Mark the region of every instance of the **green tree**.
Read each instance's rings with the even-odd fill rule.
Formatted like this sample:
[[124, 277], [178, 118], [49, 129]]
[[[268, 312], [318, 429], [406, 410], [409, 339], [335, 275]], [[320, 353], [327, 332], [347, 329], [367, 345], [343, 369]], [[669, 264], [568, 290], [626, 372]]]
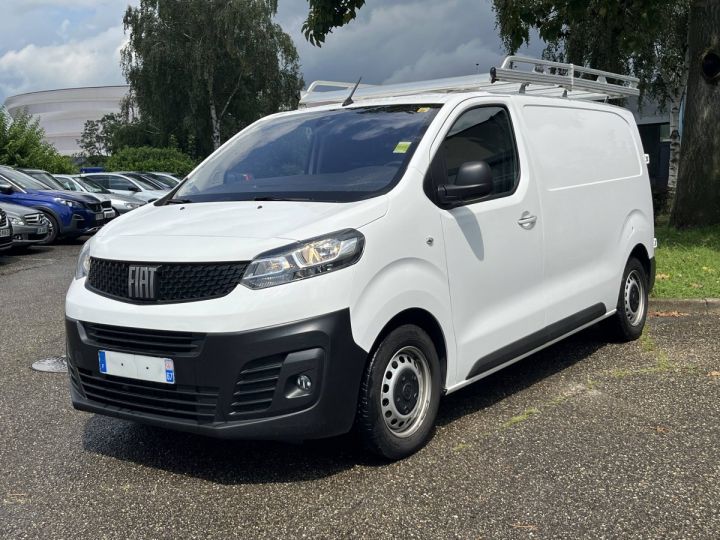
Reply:
[[[545, 56], [616, 72], [637, 74], [641, 79], [643, 91], [670, 107], [671, 127], [671, 190], [677, 175], [677, 188], [672, 219], [675, 226], [720, 223], [720, 133], [719, 82], [713, 71], [720, 62], [720, 1], [711, 0], [493, 0], [500, 35], [508, 52], [513, 52], [529, 40], [533, 28], [548, 45]], [[304, 26], [306, 37], [319, 46], [329, 32], [353, 19], [363, 2], [332, 2], [328, 0], [310, 0], [309, 16]], [[681, 146], [677, 128], [680, 102], [687, 88], [684, 136]], [[709, 74], [709, 78], [702, 75], [702, 65]]]
[[37, 119], [33, 119], [26, 111], [22, 111], [12, 119], [5, 109], [0, 109], [0, 164], [16, 167], [35, 168], [46, 170], [52, 173], [76, 173], [76, 168], [70, 158], [60, 155], [55, 148], [44, 140], [45, 134]]
[[160, 145], [168, 145], [172, 135], [181, 148], [197, 156], [207, 155], [238, 131], [258, 119], [271, 113], [296, 107], [303, 83], [299, 73], [298, 55], [290, 37], [272, 20], [277, 10], [277, 0], [141, 0], [138, 7], [128, 7], [123, 21], [130, 40], [122, 53], [123, 68], [143, 123], [158, 136]]
[[347, 24], [355, 18], [358, 10], [365, 4], [365, 0], [308, 0], [309, 6], [308, 19], [304, 22], [302, 30], [307, 40], [314, 45], [321, 46], [324, 42], [327, 34], [331, 33], [333, 29]]
[[677, 196], [671, 219], [675, 227], [682, 227], [720, 223], [720, 3], [716, 0], [693, 0], [690, 8], [688, 53], [689, 63], [688, 84], [683, 134], [682, 151], [680, 159]]
[[188, 174], [196, 165], [192, 159], [177, 148], [134, 147], [127, 147], [110, 156], [106, 163], [106, 169], [111, 170], [123, 170], [146, 171], [167, 172], [176, 174], [182, 177]]
[[548, 44], [544, 54], [547, 58], [619, 73], [637, 75], [641, 81], [640, 87], [644, 97], [649, 96], [660, 105], [661, 110], [668, 110], [670, 118], [670, 167], [668, 183], [668, 202], [672, 203], [676, 189], [680, 149], [679, 120], [680, 108], [687, 82], [687, 49], [689, 0], [635, 0], [628, 2], [613, 0], [593, 0], [580, 2], [576, 0], [545, 1], [523, 0], [494, 0], [497, 23], [501, 38], [508, 52], [513, 53], [521, 46], [529, 42], [531, 29], [537, 29], [539, 36]]

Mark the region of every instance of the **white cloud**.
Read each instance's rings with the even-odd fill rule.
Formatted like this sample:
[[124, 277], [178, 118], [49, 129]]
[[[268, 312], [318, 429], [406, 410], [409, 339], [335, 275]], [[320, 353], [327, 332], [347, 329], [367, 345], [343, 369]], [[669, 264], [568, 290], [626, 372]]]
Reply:
[[28, 91], [93, 85], [120, 84], [124, 83], [119, 64], [120, 50], [126, 41], [122, 26], [116, 26], [83, 40], [70, 41], [62, 44], [41, 46], [30, 44], [18, 50], [11, 50], [0, 56], [0, 91], [7, 96]]

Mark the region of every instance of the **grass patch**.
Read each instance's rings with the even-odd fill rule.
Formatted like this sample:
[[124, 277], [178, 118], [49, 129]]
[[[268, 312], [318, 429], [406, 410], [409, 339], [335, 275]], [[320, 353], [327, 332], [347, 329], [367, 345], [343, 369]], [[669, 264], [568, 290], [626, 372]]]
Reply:
[[658, 241], [658, 247], [655, 252], [657, 265], [656, 281], [652, 296], [658, 298], [720, 298], [720, 226], [704, 227], [679, 231], [666, 225], [657, 226], [655, 232]]
[[530, 408], [518, 415], [514, 416], [504, 423], [502, 427], [508, 428], [512, 426], [525, 421], [529, 419], [530, 417], [540, 413], [540, 410], [536, 408]]

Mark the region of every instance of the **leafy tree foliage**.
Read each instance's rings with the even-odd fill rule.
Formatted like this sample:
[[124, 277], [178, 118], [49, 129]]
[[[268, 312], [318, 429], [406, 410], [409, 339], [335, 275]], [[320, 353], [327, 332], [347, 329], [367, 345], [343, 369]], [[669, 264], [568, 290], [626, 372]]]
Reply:
[[331, 33], [333, 28], [340, 27], [347, 24], [355, 18], [357, 11], [365, 4], [365, 0], [308, 0], [309, 4], [309, 12], [307, 20], [304, 22], [302, 30], [306, 38], [311, 43], [317, 46], [321, 46], [324, 42], [327, 34]]
[[164, 139], [158, 131], [145, 120], [139, 119], [128, 120], [124, 114], [109, 114], [96, 121], [92, 120], [86, 122], [81, 138], [78, 142], [81, 149], [81, 155], [88, 164], [101, 165], [105, 163], [107, 157], [127, 147], [160, 146], [167, 143], [172, 137]]
[[123, 69], [132, 91], [132, 99], [138, 108], [147, 132], [157, 137], [156, 143], [167, 145], [172, 135], [183, 150], [195, 156], [205, 156], [239, 130], [265, 115], [296, 107], [303, 83], [299, 73], [298, 55], [290, 37], [272, 20], [277, 10], [277, 0], [141, 0], [137, 7], [128, 7], [123, 21], [130, 40], [122, 53]]
[[44, 141], [45, 134], [37, 119], [33, 119], [26, 111], [22, 111], [13, 119], [3, 108], [0, 112], [0, 164], [16, 167], [35, 168], [46, 170], [52, 173], [73, 173], [77, 171], [70, 158], [60, 155], [52, 145]]
[[548, 45], [544, 53], [547, 58], [637, 76], [641, 79], [641, 91], [645, 96], [650, 95], [664, 110], [669, 108], [671, 122], [671, 150], [668, 201], [672, 202], [675, 190], [680, 152], [679, 117], [681, 103], [687, 82], [687, 49], [689, 0], [635, 0], [620, 2], [616, 0], [554, 0], [494, 0], [497, 23], [505, 48], [511, 53], [530, 40], [530, 29], [537, 29], [540, 36]]
[[176, 148], [136, 147], [127, 147], [110, 156], [106, 163], [106, 169], [111, 170], [123, 170], [169, 172], [182, 176], [186, 175], [197, 165], [191, 158]]
[[[677, 177], [677, 194], [671, 219], [677, 227], [699, 224], [720, 223], [720, 124], [720, 77], [708, 81], [702, 74], [701, 65], [707, 65], [708, 53], [720, 55], [720, 1], [710, 0], [493, 0], [498, 29], [506, 49], [511, 53], [529, 41], [532, 29], [536, 30], [548, 46], [544, 54], [548, 58], [638, 76], [641, 80], [641, 91], [654, 97], [661, 104], [670, 107], [671, 149], [669, 188], [674, 191]], [[304, 28], [307, 39], [318, 46], [328, 33], [352, 20], [363, 1], [308, 0], [311, 7]], [[684, 141], [681, 148], [678, 129], [680, 103], [687, 91]]]

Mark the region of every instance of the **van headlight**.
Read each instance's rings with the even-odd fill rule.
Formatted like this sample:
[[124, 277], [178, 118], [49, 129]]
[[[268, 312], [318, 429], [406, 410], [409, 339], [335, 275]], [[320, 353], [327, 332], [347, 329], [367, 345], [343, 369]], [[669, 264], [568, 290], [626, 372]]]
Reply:
[[86, 241], [82, 248], [78, 259], [76, 268], [75, 279], [81, 279], [87, 276], [90, 270], [91, 261], [90, 256], [90, 249], [94, 238], [89, 239], [91, 240]]
[[242, 284], [252, 289], [261, 289], [308, 278], [327, 273], [355, 264], [362, 256], [365, 240], [364, 236], [357, 230], [347, 229], [324, 236], [297, 243], [261, 254], [250, 263], [243, 276]]

